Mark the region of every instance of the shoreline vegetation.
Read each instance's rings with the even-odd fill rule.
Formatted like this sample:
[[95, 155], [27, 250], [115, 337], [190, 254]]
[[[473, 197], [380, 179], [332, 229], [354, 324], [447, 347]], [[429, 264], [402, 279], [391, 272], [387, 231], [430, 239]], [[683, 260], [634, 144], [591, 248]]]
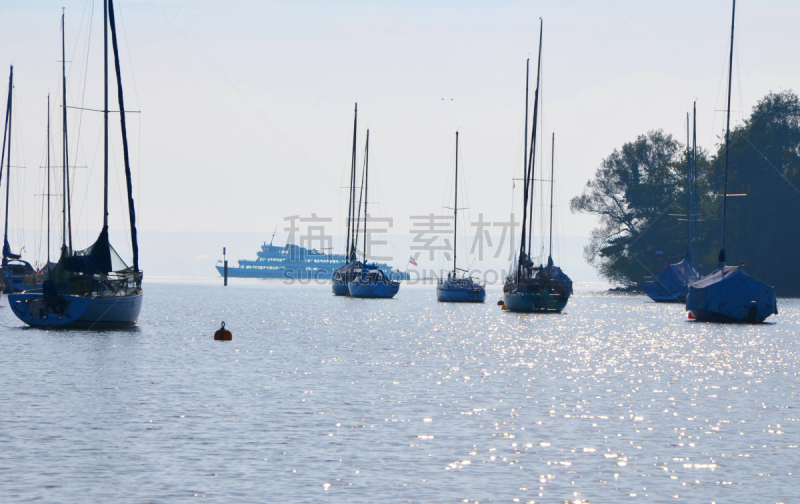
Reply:
[[[598, 226], [593, 229], [590, 242], [584, 249], [584, 258], [610, 283], [623, 286], [620, 290], [631, 291], [662, 272], [666, 264], [678, 262], [687, 251], [687, 162], [691, 162], [685, 145], [659, 129], [646, 133], [617, 149], [602, 161], [593, 179], [587, 182], [582, 194], [570, 199], [571, 212], [589, 214], [598, 217]], [[744, 264], [748, 273], [773, 286], [778, 296], [800, 296], [800, 263], [796, 259], [800, 245], [797, 218], [800, 212], [800, 100], [792, 90], [768, 94], [755, 105], [749, 118], [730, 133], [727, 245], [729, 251], [728, 264]], [[700, 256], [695, 264], [702, 275], [716, 269], [720, 238], [721, 200], [725, 147], [721, 137], [714, 154], [697, 147], [699, 243]]]

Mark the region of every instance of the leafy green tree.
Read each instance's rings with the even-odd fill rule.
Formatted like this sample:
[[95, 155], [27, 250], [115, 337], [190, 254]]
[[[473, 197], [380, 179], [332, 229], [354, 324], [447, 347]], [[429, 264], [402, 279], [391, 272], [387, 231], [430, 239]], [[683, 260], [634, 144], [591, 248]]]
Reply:
[[[767, 95], [754, 106], [751, 116], [740, 126], [731, 131], [728, 158], [728, 194], [745, 194], [745, 197], [729, 197], [726, 230], [726, 259], [728, 264], [744, 264], [749, 274], [764, 282], [774, 286], [778, 295], [800, 295], [800, 263], [798, 259], [800, 248], [800, 231], [797, 219], [800, 214], [800, 99], [791, 90]], [[705, 244], [714, 263], [720, 247], [722, 198], [720, 197], [707, 209], [709, 213], [706, 218], [714, 222]], [[709, 181], [717, 193], [723, 193], [725, 147], [723, 143], [710, 166]]]
[[[687, 172], [685, 147], [671, 136], [658, 129], [640, 136], [633, 142], [627, 143], [603, 160], [593, 179], [588, 182], [583, 194], [572, 199], [570, 205], [572, 212], [582, 212], [597, 216], [601, 225], [593, 230], [590, 243], [584, 250], [585, 259], [599, 269], [601, 275], [610, 281], [628, 285], [640, 282], [647, 276], [659, 275], [661, 265], [654, 262], [656, 248], [664, 250], [665, 258], [680, 257], [687, 249], [686, 223], [668, 214], [687, 214], [688, 198], [686, 191]], [[703, 171], [707, 164], [704, 153], [698, 152], [698, 171]]]

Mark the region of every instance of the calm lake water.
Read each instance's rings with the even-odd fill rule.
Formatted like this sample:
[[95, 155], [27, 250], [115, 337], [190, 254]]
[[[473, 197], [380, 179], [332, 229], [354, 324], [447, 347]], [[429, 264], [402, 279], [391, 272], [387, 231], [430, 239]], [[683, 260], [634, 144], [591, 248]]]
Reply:
[[[292, 502], [719, 502], [800, 502], [800, 339], [800, 301], [779, 299], [780, 314], [761, 326], [689, 323], [682, 306], [654, 304], [644, 297], [578, 291], [562, 315], [522, 315], [499, 310], [501, 287], [491, 287], [485, 305], [437, 304], [433, 286], [404, 286], [394, 300], [362, 300], [332, 297], [329, 287], [260, 282], [230, 286], [146, 283], [144, 306], [138, 328], [115, 331], [47, 331], [24, 328], [3, 301], [0, 310], [0, 494], [3, 502]], [[232, 342], [212, 341], [222, 319], [233, 333]]]

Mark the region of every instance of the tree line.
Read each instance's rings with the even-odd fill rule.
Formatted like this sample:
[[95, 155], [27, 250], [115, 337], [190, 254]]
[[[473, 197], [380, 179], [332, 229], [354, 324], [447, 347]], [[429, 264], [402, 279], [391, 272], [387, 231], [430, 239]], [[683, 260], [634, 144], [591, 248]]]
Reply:
[[[728, 147], [728, 193], [744, 196], [729, 196], [726, 232], [727, 264], [744, 264], [749, 275], [774, 286], [777, 295], [800, 296], [800, 143], [800, 99], [791, 90], [767, 95], [755, 105], [749, 118], [731, 131], [729, 145], [722, 139], [713, 154], [697, 148], [698, 237], [696, 265], [702, 276], [716, 269], [720, 247], [725, 151]], [[687, 215], [689, 211], [687, 179], [692, 156], [685, 145], [660, 129], [639, 136], [635, 141], [627, 143], [603, 160], [581, 195], [574, 197], [570, 203], [571, 211], [595, 215], [599, 222], [592, 232], [590, 243], [584, 248], [584, 256], [608, 281], [629, 286], [642, 284], [648, 277], [659, 276], [666, 262], [678, 262], [688, 249]]]

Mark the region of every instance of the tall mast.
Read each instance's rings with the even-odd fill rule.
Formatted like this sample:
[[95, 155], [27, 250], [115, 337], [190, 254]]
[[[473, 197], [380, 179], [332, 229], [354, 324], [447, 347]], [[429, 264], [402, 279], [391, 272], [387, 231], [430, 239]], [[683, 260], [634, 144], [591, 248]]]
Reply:
[[734, 46], [735, 1], [733, 0], [731, 31], [731, 40], [729, 62], [729, 76], [728, 83], [726, 128], [725, 147], [725, 164], [724, 181], [723, 204], [722, 234], [721, 241], [721, 249], [719, 255], [719, 262], [723, 267], [726, 259], [725, 248], [725, 232], [726, 222], [727, 200], [728, 170], [730, 119], [731, 88], [732, 84], [732, 62]]
[[47, 263], [49, 266], [50, 260], [50, 197], [51, 193], [50, 182], [50, 95], [48, 92], [47, 107], [47, 152], [46, 156], [47, 190], [47, 258]]
[[[542, 32], [543, 24], [540, 17], [540, 34], [538, 64], [537, 75], [537, 83], [535, 92], [533, 120], [531, 137], [530, 154], [525, 172], [524, 179], [523, 216], [521, 241], [517, 272], [517, 283], [520, 280], [523, 258], [527, 256], [526, 251], [526, 225], [528, 217], [528, 197], [532, 197], [533, 183], [533, 160], [535, 156], [535, 144], [537, 120], [539, 84], [541, 64]], [[530, 241], [528, 241], [528, 252], [530, 249]]]
[[686, 178], [687, 176], [686, 190], [688, 198], [687, 209], [687, 232], [688, 230], [687, 243], [688, 251], [691, 252], [692, 242], [692, 228], [693, 202], [692, 179], [692, 170], [690, 138], [690, 118], [688, 112], [686, 115], [687, 139], [686, 150]]
[[698, 271], [700, 267], [699, 244], [699, 225], [698, 227], [699, 209], [697, 191], [697, 155], [696, 132], [696, 100], [693, 106], [693, 147], [692, 180], [693, 206], [693, 210], [694, 214], [692, 218], [693, 219], [695, 247], [695, 252], [693, 255], [693, 260], [698, 266]]
[[552, 234], [553, 224], [553, 215], [554, 173], [554, 132], [552, 135], [551, 162], [551, 173], [550, 210], [550, 219], [549, 242], [549, 250], [548, 259], [552, 259], [552, 240], [553, 232]]
[[456, 130], [456, 147], [455, 174], [455, 185], [454, 208], [454, 234], [453, 257], [453, 262], [454, 266], [453, 271], [453, 279], [456, 275], [456, 260], [457, 238], [457, 213], [458, 207], [457, 203], [458, 175], [458, 135], [460, 134]]
[[542, 34], [542, 21], [540, 17], [540, 31], [539, 52], [537, 66], [537, 78], [535, 94], [534, 111], [532, 128], [531, 151], [528, 161], [530, 168], [529, 184], [530, 196], [529, 201], [528, 240], [528, 256], [530, 257], [532, 246], [532, 227], [533, 219], [534, 197], [533, 186], [534, 188], [535, 155], [535, 134], [537, 126], [537, 117], [539, 97], [540, 72], [541, 68]]
[[[529, 95], [529, 74], [530, 58], [528, 58], [526, 64], [526, 82], [525, 113], [524, 150], [523, 154], [524, 160], [523, 169], [523, 173], [526, 173], [528, 164], [527, 160], [528, 152], [528, 129]], [[526, 192], [527, 190], [527, 178], [524, 185]]]
[[3, 137], [2, 150], [0, 150], [0, 183], [2, 180], [2, 168], [5, 161], [7, 135], [9, 132], [9, 124], [11, 107], [13, 72], [13, 64], [11, 67], [9, 79], [8, 92], [7, 104], [5, 120], [4, 124]]
[[[109, 141], [108, 134], [108, 5], [108, 1], [106, 0], [104, 2], [104, 107], [103, 111], [104, 117], [104, 200], [103, 229], [107, 230], [108, 224], [108, 145]], [[68, 197], [65, 193], [65, 199]]]
[[[353, 234], [354, 230], [354, 224], [353, 213], [354, 209], [356, 162], [356, 157], [357, 111], [357, 102], [355, 105], [352, 154], [350, 180], [349, 202], [347, 223], [348, 231], [346, 252], [347, 256], [347, 262], [350, 262], [353, 258], [353, 252], [355, 241]], [[350, 248], [352, 244], [353, 249]]]
[[[8, 135], [8, 155], [6, 167], [6, 190], [5, 213], [5, 224], [4, 237], [3, 254], [4, 260], [6, 255], [6, 246], [8, 242], [7, 238], [8, 224], [9, 196], [10, 182], [10, 171], [11, 149], [12, 117], [12, 100], [13, 78], [13, 66], [12, 64], [9, 81], [9, 88], [7, 110], [7, 115], [6, 119]], [[3, 168], [0, 164], [0, 170]]]
[[369, 157], [368, 153], [369, 147], [369, 129], [367, 129], [366, 136], [365, 158], [364, 183], [364, 242], [363, 246], [364, 256], [364, 264], [367, 265], [367, 240], [366, 236], [367, 234], [368, 196], [368, 161]]
[[[68, 157], [67, 113], [66, 96], [65, 50], [65, 21], [64, 8], [62, 8], [62, 101], [63, 149], [63, 176], [64, 194], [63, 198], [64, 214], [64, 245], [66, 245], [68, 238], [69, 250], [72, 250], [71, 217], [70, 184], [69, 180]], [[106, 111], [107, 109], [107, 98], [106, 100]], [[107, 114], [106, 116], [106, 125], [107, 123]]]
[[[112, 0], [108, 0], [109, 24], [111, 31], [114, 56], [115, 71], [117, 80], [117, 89], [120, 119], [121, 121], [121, 131], [124, 163], [128, 200], [128, 209], [131, 237], [133, 268], [135, 272], [139, 272], [138, 257], [138, 243], [135, 216], [135, 212], [132, 183], [127, 136], [125, 108], [124, 104], [119, 53], [116, 32], [113, 4]], [[106, 189], [105, 196], [107, 205], [108, 192], [107, 189], [107, 169], [106, 172]], [[106, 168], [107, 166], [107, 155], [106, 157]], [[107, 106], [106, 108], [106, 118], [107, 116]]]

